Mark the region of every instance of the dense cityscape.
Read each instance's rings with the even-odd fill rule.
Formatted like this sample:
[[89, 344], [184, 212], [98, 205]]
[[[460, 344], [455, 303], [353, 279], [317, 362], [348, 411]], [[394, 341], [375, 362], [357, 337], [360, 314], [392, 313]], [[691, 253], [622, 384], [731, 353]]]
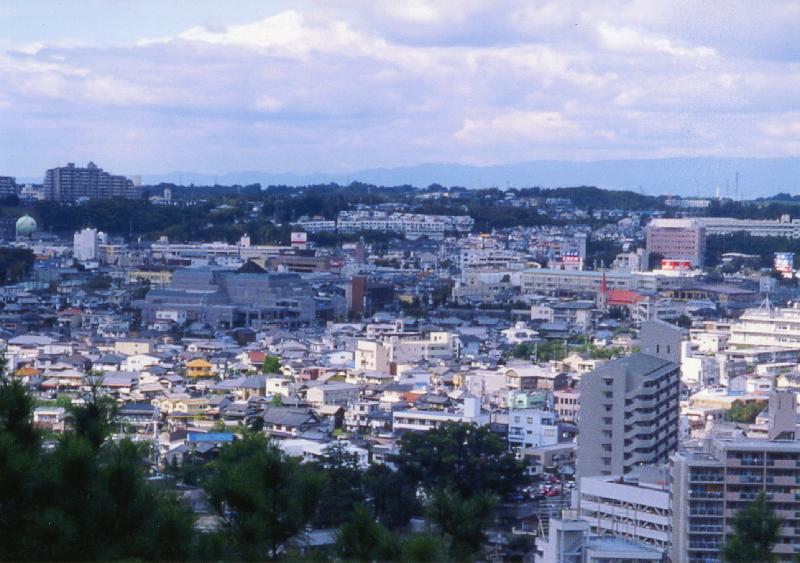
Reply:
[[0, 0], [0, 467], [0, 561], [263, 561], [338, 563], [795, 563], [800, 561], [800, 90], [800, 1], [514, 0], [193, 0]]
[[[0, 329], [6, 352], [0, 398], [3, 529], [2, 559], [162, 558], [177, 559], [338, 558], [364, 560], [494, 560], [565, 561], [575, 549], [591, 561], [716, 561], [742, 539], [737, 517], [761, 501], [762, 516], [779, 522], [767, 547], [781, 560], [795, 555], [800, 442], [795, 441], [800, 333], [794, 253], [800, 245], [796, 200], [784, 195], [758, 200], [662, 197], [584, 187], [468, 190], [456, 187], [306, 186], [154, 186], [111, 174], [92, 164], [49, 169], [40, 185], [4, 177]], [[53, 541], [36, 542], [44, 525]], [[80, 509], [70, 497], [93, 499]]]

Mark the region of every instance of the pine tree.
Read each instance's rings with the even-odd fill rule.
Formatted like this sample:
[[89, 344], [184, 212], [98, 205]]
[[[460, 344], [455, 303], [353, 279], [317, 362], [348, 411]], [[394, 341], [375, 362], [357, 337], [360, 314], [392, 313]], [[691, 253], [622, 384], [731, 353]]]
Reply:
[[735, 515], [733, 523], [733, 532], [728, 538], [722, 553], [724, 560], [730, 562], [767, 562], [775, 560], [772, 549], [777, 541], [778, 532], [781, 524], [781, 519], [776, 516], [769, 504], [765, 493], [761, 492], [754, 501]]

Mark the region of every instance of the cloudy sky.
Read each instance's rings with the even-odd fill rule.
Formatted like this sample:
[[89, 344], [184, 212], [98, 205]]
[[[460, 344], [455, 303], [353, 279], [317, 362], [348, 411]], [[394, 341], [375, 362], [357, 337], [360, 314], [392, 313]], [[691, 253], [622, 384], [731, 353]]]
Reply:
[[437, 162], [495, 164], [538, 159], [588, 160], [677, 156], [798, 156], [800, 152], [800, 3], [736, 1], [668, 2], [450, 0], [276, 1], [130, 0], [0, 1], [0, 173], [35, 178], [50, 166], [92, 160], [113, 172], [148, 175], [181, 169], [212, 174], [249, 169], [282, 172], [344, 172], [355, 169]]

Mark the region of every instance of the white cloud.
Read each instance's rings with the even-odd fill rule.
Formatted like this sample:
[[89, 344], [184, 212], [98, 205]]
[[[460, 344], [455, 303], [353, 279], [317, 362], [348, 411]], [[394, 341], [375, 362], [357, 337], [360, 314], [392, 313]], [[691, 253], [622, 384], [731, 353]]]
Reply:
[[682, 57], [698, 59], [713, 57], [717, 54], [713, 49], [705, 46], [689, 47], [676, 45], [669, 38], [646, 35], [630, 27], [619, 27], [611, 25], [606, 22], [601, 22], [597, 27], [601, 44], [604, 48], [614, 51], [638, 53], [637, 54], [650, 52], [670, 55], [676, 57]]
[[[189, 26], [174, 34], [111, 48], [42, 43], [0, 52], [0, 98], [5, 106], [3, 127], [18, 141], [8, 154], [8, 162], [64, 160], [58, 134], [35, 134], [54, 123], [80, 133], [98, 161], [127, 162], [125, 168], [147, 172], [167, 166], [181, 168], [322, 170], [410, 164], [429, 161], [490, 162], [544, 158], [634, 157], [697, 154], [786, 154], [797, 140], [795, 107], [800, 93], [800, 68], [784, 29], [800, 22], [798, 11], [770, 4], [759, 11], [735, 0], [718, 21], [707, 18], [720, 4], [625, 2], [613, 0], [588, 3], [575, 0], [530, 3], [510, 0], [317, 2], [310, 9], [296, 8], [237, 25]], [[107, 137], [109, 131], [128, 131], [126, 143], [92, 143], [87, 139]], [[746, 50], [736, 44], [733, 30], [750, 38]], [[694, 20], [705, 18], [705, 29]]]

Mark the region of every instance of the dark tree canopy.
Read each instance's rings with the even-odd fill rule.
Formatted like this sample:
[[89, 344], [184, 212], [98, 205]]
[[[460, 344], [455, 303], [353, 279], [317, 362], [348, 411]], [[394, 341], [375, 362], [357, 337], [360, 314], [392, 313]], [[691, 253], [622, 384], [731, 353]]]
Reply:
[[227, 540], [236, 556], [246, 560], [262, 559], [268, 556], [274, 559], [286, 542], [303, 530], [315, 513], [321, 488], [321, 481], [318, 475], [294, 458], [289, 458], [275, 445], [262, 435], [249, 433], [244, 439], [235, 441], [224, 447], [218, 459], [213, 462], [212, 473], [204, 484], [211, 503], [226, 523]]
[[466, 497], [483, 493], [505, 496], [513, 492], [526, 482], [524, 468], [508, 450], [507, 445], [491, 432], [487, 426], [479, 427], [462, 423], [448, 423], [436, 429], [421, 433], [407, 433], [400, 439], [400, 453], [394, 458], [398, 468], [414, 482], [428, 489], [449, 488]]
[[773, 511], [764, 492], [761, 492], [752, 503], [742, 510], [736, 513], [733, 522], [733, 533], [729, 535], [722, 551], [723, 559], [728, 562], [734, 563], [767, 562], [776, 560], [772, 550], [777, 541], [781, 520]]

